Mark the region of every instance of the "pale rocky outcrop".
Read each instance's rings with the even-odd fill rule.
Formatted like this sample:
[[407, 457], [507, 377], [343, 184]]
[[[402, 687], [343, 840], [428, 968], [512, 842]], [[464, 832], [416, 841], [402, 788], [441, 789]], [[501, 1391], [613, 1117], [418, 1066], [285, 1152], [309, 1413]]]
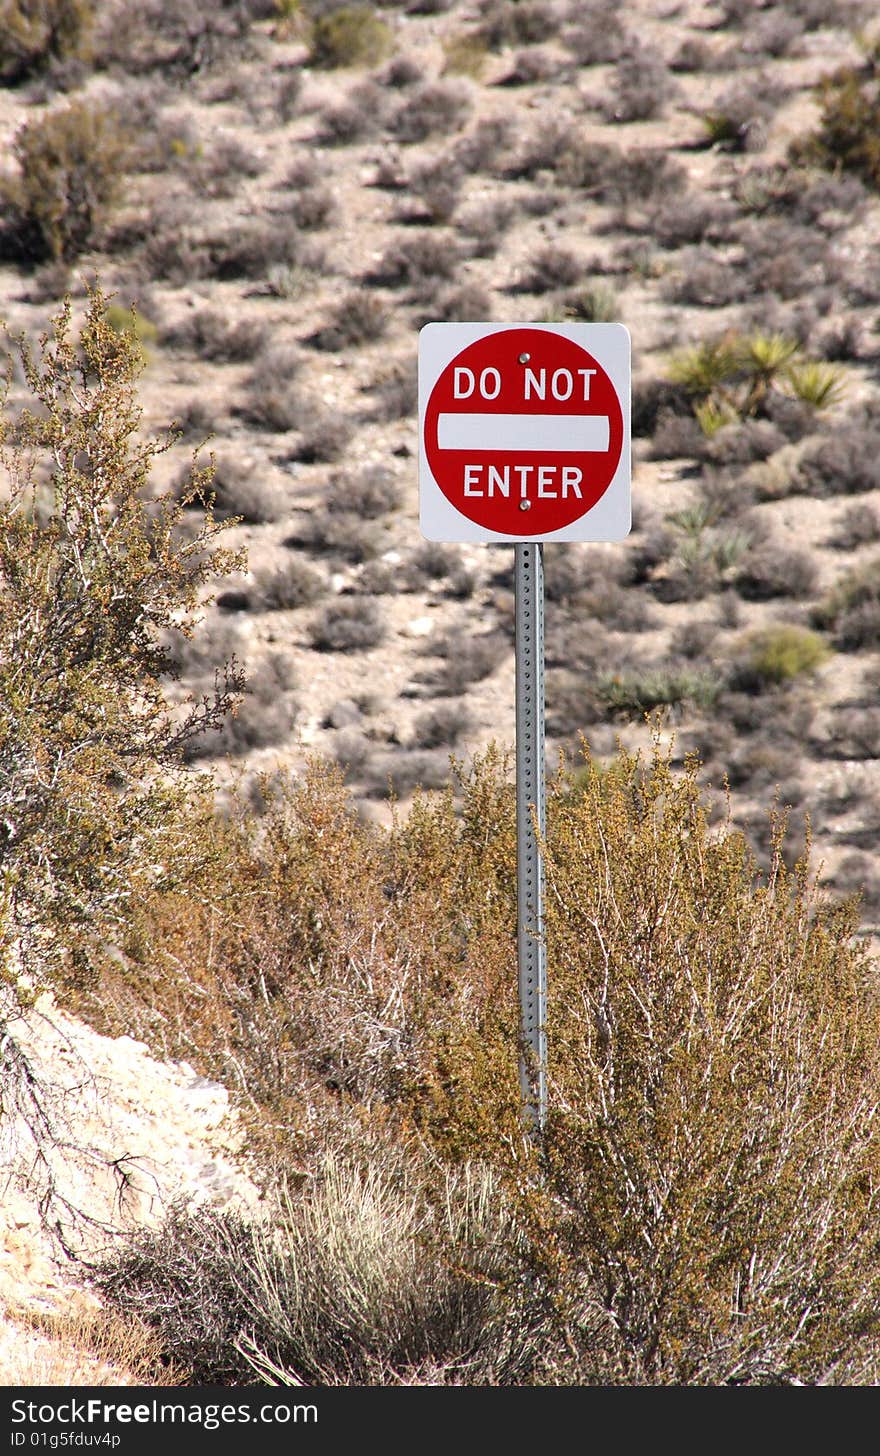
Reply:
[[3, 1169], [0, 1205], [0, 1309], [7, 1311], [7, 1324], [0, 1323], [0, 1384], [15, 1365], [13, 1351], [32, 1336], [10, 1324], [15, 1311], [60, 1312], [82, 1301], [84, 1284], [75, 1255], [89, 1259], [111, 1248], [119, 1238], [136, 1227], [160, 1222], [170, 1203], [177, 1199], [257, 1210], [260, 1193], [244, 1171], [243, 1136], [225, 1088], [198, 1075], [186, 1062], [158, 1062], [144, 1044], [127, 1036], [106, 1038], [62, 1011], [45, 995], [35, 1008], [13, 1022], [8, 1032], [35, 1077], [48, 1122], [35, 1132], [31, 1117], [6, 1111], [0, 1118], [0, 1165]]

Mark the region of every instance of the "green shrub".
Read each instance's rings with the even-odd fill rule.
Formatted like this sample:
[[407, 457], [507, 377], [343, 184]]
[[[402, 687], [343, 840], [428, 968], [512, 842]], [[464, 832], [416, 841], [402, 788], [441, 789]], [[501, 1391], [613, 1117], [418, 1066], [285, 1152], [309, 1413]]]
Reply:
[[92, 0], [0, 0], [0, 84], [13, 85], [57, 62], [83, 55], [93, 20]]
[[35, 264], [48, 259], [70, 261], [92, 243], [120, 193], [125, 148], [118, 126], [111, 113], [76, 100], [24, 125], [15, 136], [12, 149], [19, 168], [19, 177], [5, 185], [3, 200], [10, 222], [12, 248], [26, 263]]
[[310, 58], [313, 65], [325, 68], [335, 68], [351, 66], [375, 66], [389, 53], [392, 37], [390, 28], [375, 12], [372, 6], [351, 5], [316, 19], [312, 33]]
[[[36, 359], [22, 349], [22, 363], [32, 402], [13, 425], [0, 417], [0, 461], [9, 491], [0, 504], [0, 814], [3, 824], [0, 869], [4, 887], [0, 945], [37, 983], [73, 972], [89, 936], [120, 922], [130, 898], [201, 858], [204, 794], [185, 775], [179, 760], [185, 742], [225, 715], [240, 684], [234, 672], [201, 702], [181, 711], [167, 701], [160, 684], [171, 663], [165, 639], [190, 636], [202, 589], [211, 576], [231, 570], [240, 559], [215, 547], [220, 528], [205, 514], [190, 535], [179, 536], [182, 506], [167, 498], [145, 500], [152, 462], [165, 446], [140, 439], [134, 381], [142, 361], [130, 336], [110, 329], [105, 296], [94, 291], [78, 338], [72, 338], [69, 300], [54, 320]], [[193, 473], [190, 493], [206, 489], [210, 472]]]
[[488, 43], [480, 31], [473, 30], [468, 32], [461, 32], [450, 35], [443, 44], [444, 61], [442, 75], [465, 75], [477, 80], [483, 75], [488, 59]]
[[760, 684], [782, 685], [802, 675], [813, 672], [827, 660], [830, 650], [825, 639], [815, 632], [791, 624], [765, 628], [748, 638], [745, 665], [746, 673]]

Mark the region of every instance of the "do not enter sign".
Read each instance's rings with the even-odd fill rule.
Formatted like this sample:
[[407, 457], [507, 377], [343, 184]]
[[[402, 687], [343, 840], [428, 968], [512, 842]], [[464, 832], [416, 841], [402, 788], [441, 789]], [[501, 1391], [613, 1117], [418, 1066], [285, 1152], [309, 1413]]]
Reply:
[[452, 542], [478, 541], [613, 540], [623, 538], [630, 530], [629, 449], [630, 348], [628, 331], [620, 324], [437, 324], [422, 328], [419, 353], [421, 530], [429, 540]]

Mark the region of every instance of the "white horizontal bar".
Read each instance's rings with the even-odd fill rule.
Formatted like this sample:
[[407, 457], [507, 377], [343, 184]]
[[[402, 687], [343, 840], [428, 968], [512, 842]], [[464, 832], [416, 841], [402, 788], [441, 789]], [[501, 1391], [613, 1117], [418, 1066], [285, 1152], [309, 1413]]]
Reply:
[[608, 416], [572, 414], [508, 414], [488, 413], [441, 413], [438, 418], [438, 448], [477, 451], [515, 450], [519, 452], [537, 451], [574, 452], [609, 450], [610, 428]]

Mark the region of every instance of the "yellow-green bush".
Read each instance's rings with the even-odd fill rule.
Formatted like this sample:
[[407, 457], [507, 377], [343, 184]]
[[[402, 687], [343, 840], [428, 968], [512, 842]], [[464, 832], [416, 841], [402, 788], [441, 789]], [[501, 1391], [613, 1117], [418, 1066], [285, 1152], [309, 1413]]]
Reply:
[[[875, 1112], [878, 1009], [876, 970], [852, 941], [849, 912], [824, 908], [803, 866], [788, 876], [777, 853], [768, 879], [759, 881], [751, 855], [738, 834], [710, 832], [693, 765], [678, 779], [659, 753], [648, 767], [627, 756], [557, 808], [548, 855], [548, 954], [550, 973], [551, 1108], [544, 1168], [533, 1175], [532, 1248], [543, 1252], [585, 1379], [601, 1379], [610, 1362], [616, 1380], [704, 1383], [876, 1378], [880, 1333], [873, 1197], [880, 1153], [880, 1123]], [[597, 1304], [608, 1321], [600, 1345], [582, 1335], [582, 1311]]]
[[90, 245], [107, 218], [121, 191], [125, 146], [117, 124], [110, 112], [76, 100], [24, 125], [15, 136], [12, 149], [19, 168], [19, 176], [6, 185], [3, 200], [12, 224], [15, 249], [25, 262], [36, 263], [47, 259], [70, 261]]
[[313, 65], [325, 68], [337, 68], [351, 66], [372, 66], [378, 64], [388, 53], [391, 47], [392, 35], [390, 28], [375, 12], [372, 6], [352, 5], [318, 18], [314, 24], [311, 37], [310, 58]]
[[15, 84], [32, 74], [43, 70], [54, 61], [61, 61], [83, 55], [93, 19], [93, 7], [90, 0], [0, 0], [0, 84]]
[[761, 684], [785, 684], [804, 674], [815, 671], [830, 656], [830, 649], [825, 639], [815, 632], [789, 624], [765, 628], [753, 634], [748, 638], [745, 665], [746, 671]]

